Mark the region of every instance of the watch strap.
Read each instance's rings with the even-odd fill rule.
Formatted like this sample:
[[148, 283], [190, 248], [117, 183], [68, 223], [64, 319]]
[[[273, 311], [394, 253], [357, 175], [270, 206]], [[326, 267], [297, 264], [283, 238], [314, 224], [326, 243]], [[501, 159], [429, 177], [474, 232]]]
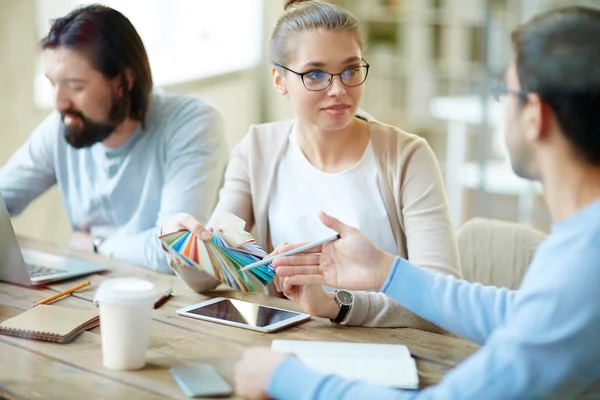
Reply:
[[350, 309], [350, 306], [340, 304], [340, 310], [338, 314], [334, 319], [329, 320], [333, 323], [339, 324], [344, 321]]

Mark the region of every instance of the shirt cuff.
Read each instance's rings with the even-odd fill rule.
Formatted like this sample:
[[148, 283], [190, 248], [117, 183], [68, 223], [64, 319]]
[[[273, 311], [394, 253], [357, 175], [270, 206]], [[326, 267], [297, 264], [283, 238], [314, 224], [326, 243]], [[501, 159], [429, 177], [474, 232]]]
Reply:
[[428, 298], [424, 294], [429, 292], [434, 274], [420, 267], [418, 267], [399, 257], [396, 257], [387, 278], [380, 291], [392, 298], [396, 302], [418, 315], [423, 308], [427, 306], [422, 303]]
[[284, 359], [274, 370], [269, 381], [267, 392], [270, 397], [278, 399], [284, 398], [290, 400], [311, 398], [316, 388], [326, 375], [308, 367], [297, 358], [293, 356], [291, 356]]

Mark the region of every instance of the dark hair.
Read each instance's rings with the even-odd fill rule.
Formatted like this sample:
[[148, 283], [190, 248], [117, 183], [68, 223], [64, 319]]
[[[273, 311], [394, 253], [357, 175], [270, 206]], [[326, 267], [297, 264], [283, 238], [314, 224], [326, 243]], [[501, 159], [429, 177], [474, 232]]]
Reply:
[[109, 7], [95, 4], [75, 9], [65, 16], [54, 20], [47, 36], [41, 40], [40, 45], [43, 49], [54, 48], [62, 46], [79, 51], [87, 55], [93, 67], [108, 78], [114, 78], [120, 75], [124, 90], [129, 88], [125, 69], [130, 69], [134, 78], [134, 82], [128, 97], [125, 92], [121, 106], [128, 111], [128, 116], [144, 122], [149, 103], [153, 84], [149, 62], [143, 43], [137, 32], [131, 23], [123, 14]]
[[516, 68], [522, 90], [537, 93], [553, 110], [565, 136], [575, 149], [587, 162], [595, 165], [600, 163], [600, 9], [578, 6], [557, 9], [538, 15], [514, 31], [511, 37], [516, 57]]
[[285, 10], [278, 20], [271, 34], [270, 41], [270, 54], [272, 62], [280, 64], [286, 64], [289, 58], [288, 49], [288, 40], [293, 34], [313, 29], [323, 28], [329, 31], [349, 31], [355, 33], [361, 49], [363, 49], [365, 40], [355, 17], [348, 11], [336, 5], [319, 1], [287, 0], [284, 7]]

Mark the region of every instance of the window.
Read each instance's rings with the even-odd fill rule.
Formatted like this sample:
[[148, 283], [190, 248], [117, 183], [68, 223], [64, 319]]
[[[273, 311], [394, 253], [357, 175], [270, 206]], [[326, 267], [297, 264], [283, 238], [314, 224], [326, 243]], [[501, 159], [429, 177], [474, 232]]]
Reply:
[[[133, 24], [144, 42], [149, 58], [156, 87], [185, 82], [238, 70], [249, 69], [259, 64], [261, 55], [262, 31], [262, 0], [104, 0], [101, 4], [111, 7], [123, 13]], [[84, 0], [37, 0], [37, 21], [40, 39], [47, 34], [52, 19], [63, 16], [77, 6], [91, 3]], [[52, 105], [52, 95], [50, 86], [43, 74], [40, 66], [35, 83], [35, 97], [37, 105], [47, 108]]]

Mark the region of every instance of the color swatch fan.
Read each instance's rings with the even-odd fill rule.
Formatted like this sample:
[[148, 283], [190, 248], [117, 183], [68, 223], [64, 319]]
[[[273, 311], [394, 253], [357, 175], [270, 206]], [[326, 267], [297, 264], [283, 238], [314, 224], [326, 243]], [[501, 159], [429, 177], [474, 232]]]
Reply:
[[257, 245], [254, 239], [248, 232], [244, 231], [245, 223], [241, 218], [229, 213], [224, 213], [221, 217], [210, 240], [205, 242], [189, 231], [180, 231], [164, 235], [159, 238], [172, 255], [182, 261], [188, 267], [204, 270], [222, 282], [238, 290], [248, 292], [256, 291], [259, 285], [263, 286], [272, 281], [274, 274], [274, 269], [270, 263], [247, 271], [238, 271], [243, 267], [264, 258], [267, 254], [261, 247]]

